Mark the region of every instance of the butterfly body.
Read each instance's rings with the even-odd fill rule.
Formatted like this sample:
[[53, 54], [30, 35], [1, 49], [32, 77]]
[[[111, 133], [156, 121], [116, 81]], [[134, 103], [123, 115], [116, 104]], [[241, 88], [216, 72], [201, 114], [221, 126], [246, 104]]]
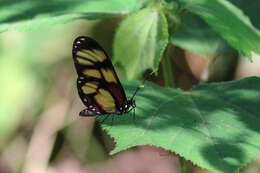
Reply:
[[106, 53], [100, 45], [94, 40], [88, 37], [82, 36], [75, 39], [72, 52], [73, 56], [74, 63], [78, 74], [77, 85], [78, 92], [80, 97], [86, 108], [80, 112], [79, 116], [92, 116], [108, 114], [117, 114], [121, 115], [129, 112], [136, 107], [135, 101], [132, 96], [131, 100], [127, 100], [124, 90], [121, 84], [115, 71], [111, 61]]
[[[123, 107], [120, 107], [118, 112], [111, 113], [105, 112], [107, 113], [102, 113], [107, 115], [110, 114], [115, 114], [122, 115], [129, 112], [136, 107], [135, 100], [128, 100], [127, 103], [123, 104]], [[79, 114], [81, 116], [90, 116], [103, 115], [99, 112], [98, 112], [96, 108], [90, 105], [86, 109], [82, 110]]]

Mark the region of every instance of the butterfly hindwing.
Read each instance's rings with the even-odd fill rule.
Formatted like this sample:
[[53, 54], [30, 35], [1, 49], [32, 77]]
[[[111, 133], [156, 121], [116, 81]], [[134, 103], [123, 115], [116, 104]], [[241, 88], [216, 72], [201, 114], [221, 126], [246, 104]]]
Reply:
[[80, 115], [87, 116], [92, 116], [105, 114], [109, 114], [119, 112], [119, 110], [127, 101], [125, 93], [118, 78], [111, 61], [101, 46], [94, 40], [88, 37], [79, 37], [74, 41], [73, 48], [73, 58], [78, 75], [77, 84], [78, 91], [81, 99], [87, 108], [85, 110], [81, 111]]

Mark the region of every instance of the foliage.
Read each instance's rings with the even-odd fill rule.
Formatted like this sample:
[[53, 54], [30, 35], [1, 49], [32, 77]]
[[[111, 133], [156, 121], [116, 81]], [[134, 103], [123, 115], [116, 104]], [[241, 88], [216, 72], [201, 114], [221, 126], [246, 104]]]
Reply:
[[[115, 37], [114, 46], [114, 61], [123, 64], [126, 71], [126, 75], [128, 79], [139, 78], [144, 73], [146, 69], [153, 69], [157, 68], [161, 60], [164, 51], [167, 45], [168, 41], [167, 21], [163, 13], [154, 9], [144, 9], [130, 16], [121, 23], [118, 29]], [[125, 54], [125, 50], [129, 50], [127, 54]]]
[[[56, 0], [43, 1], [23, 0], [0, 1], [0, 30], [1, 36], [15, 30], [29, 32], [28, 41], [24, 43], [29, 46], [13, 52], [16, 43], [15, 34], [9, 34], [10, 39], [1, 38], [0, 69], [2, 85], [0, 103], [0, 147], [7, 145], [9, 140], [22, 124], [22, 115], [27, 114], [28, 110], [33, 109], [32, 114], [40, 113], [49, 107], [34, 100], [47, 100], [45, 95], [52, 85], [58, 86], [53, 93], [60, 91], [67, 92], [65, 85], [64, 81], [71, 82], [73, 77], [62, 79], [68, 74], [62, 70], [68, 62], [73, 63], [70, 56], [71, 47], [65, 47], [65, 43], [72, 43], [72, 38], [80, 33], [72, 35], [73, 28], [59, 34], [48, 31], [49, 34], [41, 34], [41, 28], [48, 28], [55, 24], [64, 27], [68, 23], [74, 28], [85, 28], [71, 22], [80, 19], [101, 19], [120, 16], [122, 20], [116, 30], [113, 45], [113, 62], [120, 64], [125, 73], [126, 79], [140, 79], [147, 70], [154, 70], [158, 68], [171, 44], [207, 57], [211, 59], [221, 55], [227, 58], [230, 53], [239, 52], [245, 55], [252, 61], [252, 54], [260, 54], [260, 31], [255, 27], [260, 27], [258, 17], [259, 1], [252, 2], [229, 0], [111, 0], [75, 0], [60, 1]], [[110, 125], [111, 116], [102, 126], [117, 144], [111, 154], [139, 145], [153, 145], [165, 148], [176, 153], [199, 166], [217, 172], [234, 172], [249, 163], [259, 155], [260, 138], [259, 133], [259, 97], [260, 79], [255, 76], [241, 80], [223, 83], [201, 84], [196, 86], [189, 92], [171, 88], [162, 88], [149, 83], [137, 94], [136, 125], [133, 124], [132, 116], [126, 115], [115, 118], [114, 126]], [[126, 84], [127, 93], [132, 93], [139, 82], [132, 82]], [[173, 81], [173, 79], [164, 75], [164, 81]], [[82, 153], [75, 144], [74, 150], [78, 153]], [[66, 139], [72, 143], [75, 136]], [[54, 45], [56, 38], [63, 38]], [[6, 44], [9, 48], [10, 55], [5, 49]], [[51, 82], [60, 79], [60, 84]], [[70, 35], [68, 39], [60, 34]], [[64, 95], [60, 93], [60, 98], [64, 100]], [[43, 40], [49, 40], [45, 46]], [[54, 50], [63, 53], [57, 55]], [[166, 70], [163, 63], [161, 69]], [[33, 37], [38, 41], [31, 41]], [[71, 69], [67, 73], [74, 73]], [[84, 144], [86, 140], [78, 142]], [[35, 35], [32, 31], [38, 30]], [[61, 71], [56, 73], [57, 68]], [[5, 40], [9, 40], [7, 45]]]
[[203, 19], [215, 30], [220, 33], [222, 37], [226, 40], [235, 48], [249, 57], [251, 57], [251, 53], [254, 52], [260, 54], [260, 46], [258, 45], [260, 38], [259, 31], [251, 24], [249, 19], [242, 12], [242, 11], [237, 8], [233, 5], [227, 1], [223, 0], [206, 1], [200, 0], [196, 1], [192, 0], [182, 0], [187, 8], [189, 10], [193, 13], [199, 15]]
[[[136, 97], [137, 106], [136, 113], [136, 125], [133, 125], [133, 120], [132, 113], [114, 118], [113, 126], [111, 127], [112, 115], [103, 125], [104, 128], [116, 142], [115, 149], [110, 153], [113, 154], [137, 145], [152, 145], [164, 148], [174, 152], [200, 166], [215, 172], [224, 172], [226, 173], [235, 172], [260, 154], [260, 140], [259, 130], [260, 132], [259, 116], [260, 110], [259, 106], [260, 102], [258, 98], [260, 95], [259, 89], [260, 85], [260, 77], [252, 77], [243, 80], [221, 83], [202, 84], [194, 87], [190, 92], [184, 92], [179, 89], [161, 88], [151, 83], [147, 83], [142, 91], [140, 91]], [[124, 88], [129, 88], [128, 93], [132, 93], [136, 87], [137, 82], [131, 82]]]
[[113, 16], [126, 14], [139, 8], [140, 8], [140, 2], [137, 0], [128, 0], [123, 2], [120, 0], [114, 0], [108, 1], [104, 0], [98, 1], [86, 0], [69, 0], [65, 1], [53, 0], [46, 1], [40, 0], [39, 1], [29, 0], [24, 1], [18, 0], [11, 1], [4, 1], [0, 2], [0, 33], [9, 30], [19, 30], [26, 31], [32, 29], [40, 28], [56, 24], [64, 23], [73, 20], [85, 18], [86, 19], [95, 19], [105, 17], [109, 17]]

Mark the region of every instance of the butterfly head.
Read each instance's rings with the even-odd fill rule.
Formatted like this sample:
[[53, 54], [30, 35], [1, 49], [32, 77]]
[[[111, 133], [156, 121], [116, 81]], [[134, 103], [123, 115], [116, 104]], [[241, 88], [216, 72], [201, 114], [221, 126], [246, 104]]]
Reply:
[[120, 113], [122, 114], [130, 112], [132, 109], [136, 108], [136, 104], [134, 99], [129, 99], [131, 100], [127, 100], [125, 103], [125, 105], [124, 103], [122, 107], [120, 107]]

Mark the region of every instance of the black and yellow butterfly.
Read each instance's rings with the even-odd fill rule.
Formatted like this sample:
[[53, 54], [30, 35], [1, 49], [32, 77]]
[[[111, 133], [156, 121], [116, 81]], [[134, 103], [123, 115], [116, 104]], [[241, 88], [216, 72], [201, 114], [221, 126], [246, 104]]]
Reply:
[[94, 40], [88, 37], [82, 36], [75, 39], [72, 52], [76, 70], [78, 74], [77, 85], [79, 95], [86, 108], [79, 113], [80, 116], [90, 116], [115, 114], [119, 114], [121, 115], [129, 112], [136, 107], [135, 100], [133, 99], [138, 89], [135, 92], [135, 93], [130, 100], [127, 100], [123, 87], [122, 87], [111, 61], [106, 53], [102, 47]]

